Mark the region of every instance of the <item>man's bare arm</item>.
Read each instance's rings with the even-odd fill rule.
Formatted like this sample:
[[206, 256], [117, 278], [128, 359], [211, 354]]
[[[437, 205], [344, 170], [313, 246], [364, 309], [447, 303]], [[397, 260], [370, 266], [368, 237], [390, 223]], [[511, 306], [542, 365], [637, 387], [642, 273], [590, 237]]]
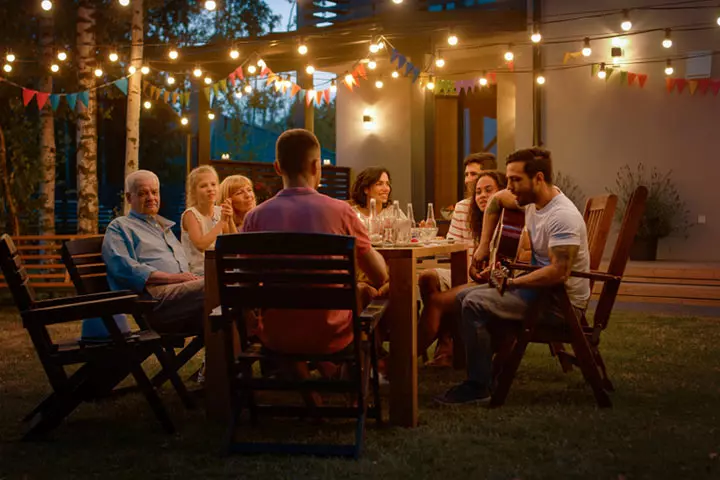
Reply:
[[373, 285], [380, 287], [381, 286], [388, 282], [389, 278], [387, 272], [387, 266], [383, 257], [374, 249], [370, 249], [365, 255], [358, 257], [358, 262], [361, 269], [367, 276]]
[[488, 258], [490, 253], [490, 244], [494, 232], [500, 219], [500, 215], [503, 209], [519, 209], [514, 195], [508, 190], [501, 190], [491, 197], [484, 212], [483, 219], [483, 223], [480, 241], [474, 255], [474, 262], [478, 264]]
[[550, 256], [551, 264], [547, 266], [512, 280], [511, 284], [513, 288], [535, 288], [552, 286], [564, 283], [570, 276], [572, 270], [572, 266], [579, 252], [579, 247], [576, 245], [559, 245], [550, 248]]

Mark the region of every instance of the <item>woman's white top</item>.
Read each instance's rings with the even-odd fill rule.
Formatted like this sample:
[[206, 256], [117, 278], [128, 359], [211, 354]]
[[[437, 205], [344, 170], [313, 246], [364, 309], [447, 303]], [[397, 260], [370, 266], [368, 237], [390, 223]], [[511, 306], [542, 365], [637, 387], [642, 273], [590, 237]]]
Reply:
[[[204, 251], [200, 251], [193, 243], [190, 238], [181, 221], [182, 229], [181, 240], [190, 268], [191, 273], [204, 277]], [[194, 207], [187, 209], [183, 214], [183, 218], [189, 212], [194, 215], [200, 225], [202, 234], [205, 235], [214, 228], [221, 218], [221, 206], [214, 206], [212, 218], [202, 214]], [[208, 249], [214, 249], [215, 243], [214, 241]]]

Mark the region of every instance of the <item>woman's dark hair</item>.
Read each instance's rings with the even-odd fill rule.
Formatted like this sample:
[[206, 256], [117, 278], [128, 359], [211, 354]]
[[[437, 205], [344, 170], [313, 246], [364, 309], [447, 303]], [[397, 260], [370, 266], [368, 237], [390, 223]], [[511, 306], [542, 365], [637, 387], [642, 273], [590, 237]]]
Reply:
[[[379, 181], [383, 173], [388, 176], [388, 180], [391, 185], [391, 178], [390, 173], [385, 167], [368, 167], [359, 173], [354, 183], [351, 188], [350, 194], [351, 202], [356, 205], [365, 208], [368, 200], [365, 189], [370, 189], [373, 185]], [[384, 209], [391, 201], [391, 195], [388, 198], [388, 203], [383, 205]], [[392, 187], [390, 187], [390, 195], [392, 191]]]
[[471, 199], [470, 211], [468, 221], [474, 240], [479, 241], [481, 236], [483, 220], [483, 213], [478, 206], [475, 200], [475, 193], [477, 184], [482, 177], [491, 177], [500, 191], [507, 187], [507, 180], [505, 174], [498, 171], [484, 171], [470, 184], [472, 194]]

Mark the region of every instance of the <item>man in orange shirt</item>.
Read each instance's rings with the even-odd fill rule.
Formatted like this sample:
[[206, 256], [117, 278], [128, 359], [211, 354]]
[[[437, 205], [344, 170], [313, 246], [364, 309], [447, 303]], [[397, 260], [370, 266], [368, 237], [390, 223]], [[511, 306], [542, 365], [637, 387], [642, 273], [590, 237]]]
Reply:
[[[381, 255], [372, 248], [365, 228], [351, 207], [345, 202], [331, 198], [316, 191], [321, 178], [320, 144], [312, 132], [301, 129], [285, 131], [277, 140], [275, 170], [282, 177], [284, 188], [274, 197], [261, 204], [248, 214], [243, 225], [243, 232], [281, 231], [301, 233], [324, 233], [354, 236], [356, 240], [356, 252], [358, 265], [375, 285], [384, 285], [388, 280], [386, 265]], [[307, 310], [274, 312], [270, 310], [263, 314], [261, 329], [259, 335], [262, 342], [269, 349], [285, 353], [312, 354], [334, 353], [348, 346], [352, 340], [352, 315], [350, 311], [329, 311]]]

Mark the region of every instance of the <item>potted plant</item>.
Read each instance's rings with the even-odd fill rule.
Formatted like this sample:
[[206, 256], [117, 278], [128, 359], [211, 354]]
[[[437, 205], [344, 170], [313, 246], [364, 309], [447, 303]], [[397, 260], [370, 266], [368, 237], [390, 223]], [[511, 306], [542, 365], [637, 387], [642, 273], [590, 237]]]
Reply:
[[648, 173], [644, 164], [640, 162], [634, 170], [628, 165], [623, 166], [617, 171], [615, 187], [607, 190], [618, 196], [618, 206], [616, 220], [621, 221], [631, 195], [638, 186], [643, 185], [647, 187], [649, 191], [645, 212], [641, 220], [638, 232], [630, 252], [631, 260], [656, 261], [658, 240], [673, 234], [686, 235], [690, 226], [689, 215], [685, 202], [681, 200], [679, 193], [672, 179], [672, 170], [662, 173], [654, 166]]

